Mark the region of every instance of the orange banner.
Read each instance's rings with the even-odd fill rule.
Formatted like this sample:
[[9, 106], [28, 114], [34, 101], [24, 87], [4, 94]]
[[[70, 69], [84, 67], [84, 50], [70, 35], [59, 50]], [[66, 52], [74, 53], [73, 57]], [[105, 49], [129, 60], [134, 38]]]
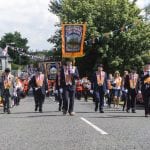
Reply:
[[82, 57], [84, 56], [84, 52], [83, 50], [84, 46], [84, 42], [86, 30], [86, 24], [62, 24], [62, 57], [74, 57], [72, 58], [78, 57]]

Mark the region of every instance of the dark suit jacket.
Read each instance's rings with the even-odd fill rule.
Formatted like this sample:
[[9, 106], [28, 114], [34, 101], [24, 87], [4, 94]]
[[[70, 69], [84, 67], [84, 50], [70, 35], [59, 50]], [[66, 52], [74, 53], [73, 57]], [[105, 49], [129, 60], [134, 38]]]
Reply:
[[[99, 87], [99, 84], [98, 86], [96, 71], [93, 75], [92, 82], [92, 88], [95, 92]], [[105, 72], [105, 76], [104, 83], [102, 86], [103, 92], [105, 93], [107, 89], [107, 74]]]
[[[60, 71], [60, 87], [65, 88], [66, 86], [65, 75], [64, 71], [64, 67], [62, 67]], [[72, 75], [72, 86], [70, 87], [75, 88], [75, 80], [79, 78], [79, 75], [77, 67], [75, 67], [75, 71]], [[56, 78], [56, 90], [58, 86], [58, 75]]]
[[[48, 85], [47, 80], [44, 74], [44, 78], [43, 85], [40, 89], [43, 95], [47, 94], [46, 93], [46, 90], [48, 90]], [[29, 83], [29, 84], [33, 89], [33, 93], [34, 95], [36, 91], [35, 88], [37, 88], [35, 74], [31, 79]]]
[[[130, 76], [128, 74], [125, 79], [125, 83], [124, 87], [129, 90], [130, 90]], [[140, 80], [139, 77], [135, 88], [135, 89], [137, 93], [140, 88]]]
[[149, 91], [150, 87], [146, 85], [148, 84], [143, 82], [145, 81], [144, 80], [148, 78], [149, 76], [150, 78], [150, 75], [146, 74], [147, 75], [143, 75], [141, 78], [141, 87], [140, 88], [143, 94], [144, 93], [147, 92], [148, 89]]

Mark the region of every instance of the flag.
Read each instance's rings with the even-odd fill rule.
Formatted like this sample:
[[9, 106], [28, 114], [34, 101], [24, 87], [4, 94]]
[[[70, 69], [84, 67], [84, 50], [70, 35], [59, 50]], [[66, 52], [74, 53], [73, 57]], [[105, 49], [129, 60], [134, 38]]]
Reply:
[[7, 44], [6, 46], [3, 50], [3, 55], [6, 56], [8, 52], [8, 48], [9, 46]]
[[83, 57], [84, 55], [83, 49], [84, 47], [84, 43], [86, 28], [86, 24], [62, 24], [62, 57], [74, 57], [72, 58], [79, 57]]

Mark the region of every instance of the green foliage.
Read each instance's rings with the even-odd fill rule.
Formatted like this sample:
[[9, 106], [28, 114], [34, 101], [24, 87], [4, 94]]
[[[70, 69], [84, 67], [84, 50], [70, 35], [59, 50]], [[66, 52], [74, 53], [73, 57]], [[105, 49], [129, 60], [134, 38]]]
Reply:
[[14, 70], [18, 70], [18, 69], [22, 70], [24, 66], [22, 65], [20, 65], [12, 63], [11, 66], [13, 71]]
[[[76, 23], [79, 22], [86, 22], [87, 26], [86, 40], [102, 36], [101, 37], [101, 43], [85, 47], [85, 57], [76, 59], [79, 69], [81, 76], [86, 74], [91, 75], [92, 70], [96, 69], [97, 63], [103, 63], [107, 71], [113, 71], [118, 70], [122, 71], [125, 69], [130, 69], [131, 66], [134, 65], [140, 68], [147, 60], [147, 54], [150, 49], [150, 24], [144, 21], [142, 17], [139, 15], [141, 11], [135, 4], [136, 0], [131, 3], [127, 0], [59, 0], [55, 0], [49, 4], [50, 9], [49, 10], [58, 16], [59, 16], [61, 23], [66, 22]], [[59, 29], [54, 37], [50, 42], [56, 43], [57, 47], [61, 47], [61, 33]], [[109, 32], [120, 29], [123, 31], [112, 34], [110, 37], [106, 37], [104, 33]], [[123, 27], [127, 25], [133, 25], [128, 30]]]

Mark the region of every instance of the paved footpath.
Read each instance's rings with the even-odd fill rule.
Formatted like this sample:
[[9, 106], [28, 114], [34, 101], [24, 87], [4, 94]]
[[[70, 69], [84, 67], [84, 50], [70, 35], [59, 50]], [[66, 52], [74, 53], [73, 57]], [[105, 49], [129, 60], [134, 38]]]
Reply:
[[136, 114], [123, 112], [121, 110], [117, 110], [109, 109], [105, 108], [105, 113], [103, 114], [93, 112], [94, 108], [93, 102], [88, 102], [80, 101], [76, 100], [75, 105], [76, 116], [63, 116], [62, 112], [58, 112], [58, 104], [54, 102], [52, 98], [47, 98], [44, 104], [44, 113], [34, 113], [34, 103], [32, 97], [27, 97], [21, 101], [21, 104], [17, 107], [15, 107], [11, 110], [12, 114], [4, 114], [0, 110], [0, 150], [150, 150], [150, 117], [145, 119], [144, 114], [144, 110], [138, 109]]

